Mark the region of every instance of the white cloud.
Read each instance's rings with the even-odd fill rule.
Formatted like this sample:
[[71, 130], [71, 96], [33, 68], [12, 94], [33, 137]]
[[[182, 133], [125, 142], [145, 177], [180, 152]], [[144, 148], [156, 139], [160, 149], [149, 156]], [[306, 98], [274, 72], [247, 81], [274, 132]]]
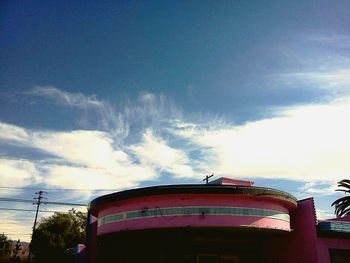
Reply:
[[[163, 169], [175, 173], [193, 173], [190, 168], [182, 163], [174, 164], [170, 167], [163, 167], [141, 164], [139, 159], [143, 158], [143, 153], [139, 152], [140, 156], [128, 153], [128, 144], [122, 141], [129, 135], [129, 126], [133, 123], [133, 127], [137, 126], [142, 134], [146, 126], [150, 125], [154, 128], [161, 127], [160, 123], [166, 120], [166, 114], [174, 115], [178, 113], [164, 96], [159, 96], [149, 93], [141, 93], [137, 104], [126, 103], [120, 114], [109, 102], [97, 100], [96, 96], [86, 96], [82, 94], [65, 92], [54, 87], [37, 87], [26, 94], [49, 99], [60, 105], [78, 108], [88, 112], [97, 113], [97, 125], [90, 125], [96, 128], [92, 130], [76, 130], [64, 132], [58, 131], [25, 129], [18, 126], [0, 122], [0, 142], [7, 144], [14, 144], [18, 147], [22, 147], [24, 151], [31, 148], [38, 149], [52, 157], [45, 157], [40, 162], [26, 161], [45, 175], [43, 183], [50, 186], [68, 188], [83, 188], [94, 189], [98, 188], [121, 189], [137, 186], [141, 181], [155, 179], [158, 175], [154, 169]], [[140, 137], [134, 136], [131, 140], [134, 145], [138, 145]], [[88, 123], [93, 122], [93, 119], [82, 119], [81, 122]]]
[[168, 172], [178, 177], [194, 177], [195, 173], [192, 168], [190, 161], [187, 156], [186, 152], [182, 150], [173, 148], [168, 145], [166, 141], [160, 138], [156, 138], [151, 131], [152, 130], [147, 130], [143, 135], [143, 139], [142, 143], [135, 145], [129, 147], [132, 152], [137, 155], [141, 162], [145, 166], [149, 166], [154, 167], [163, 171]]
[[[17, 145], [39, 149], [55, 156], [57, 159], [47, 159], [39, 163], [31, 162], [36, 169], [47, 172], [45, 182], [56, 186], [73, 188], [79, 185], [89, 188], [102, 188], [112, 185], [120, 185], [131, 187], [144, 180], [155, 178], [164, 172], [169, 173], [177, 177], [195, 177], [199, 174], [211, 172], [220, 175], [245, 178], [281, 178], [305, 181], [335, 181], [347, 177], [349, 169], [350, 143], [348, 137], [350, 126], [346, 121], [350, 115], [350, 99], [346, 98], [323, 103], [278, 109], [278, 117], [251, 122], [238, 126], [220, 122], [211, 121], [209, 126], [206, 121], [184, 122], [175, 106], [168, 107], [165, 97], [145, 93], [139, 98], [140, 104], [132, 108], [131, 104], [126, 107], [121, 117], [127, 123], [132, 123], [141, 118], [149, 119], [135, 131], [131, 131], [132, 138], [126, 143], [118, 142], [112, 131], [78, 130], [63, 132], [57, 131], [31, 130], [0, 122], [0, 140], [7, 143], [15, 142]], [[310, 187], [307, 191], [316, 193], [316, 189]], [[177, 142], [185, 139], [186, 145]], [[171, 140], [163, 135], [173, 136]], [[195, 157], [190, 156], [195, 151]], [[165, 120], [168, 113], [170, 118]]]
[[220, 128], [202, 129], [198, 127], [193, 127], [173, 131], [179, 136], [185, 137], [205, 152], [208, 157], [203, 161], [217, 174], [225, 174], [234, 177], [282, 178], [305, 181], [336, 181], [342, 178], [347, 178], [350, 167], [349, 159], [350, 155], [350, 124], [346, 121], [350, 115], [350, 99], [345, 99], [326, 104], [293, 107], [280, 112], [280, 117], [251, 122], [241, 126], [235, 126], [228, 128]]
[[[140, 92], [136, 100], [130, 100], [126, 97], [124, 101], [113, 104], [110, 101], [100, 100], [94, 95], [87, 96], [81, 93], [74, 93], [66, 92], [52, 86], [39, 86], [25, 93], [27, 95], [47, 99], [61, 106], [75, 108], [79, 110], [80, 116], [76, 122], [85, 130], [97, 130], [107, 132], [113, 139], [115, 144], [124, 144], [123, 140], [127, 138], [130, 134], [130, 127], [142, 129], [146, 129], [150, 127], [153, 129], [160, 129], [168, 120], [181, 117], [181, 113], [171, 100], [167, 99], [164, 95], [156, 95], [152, 93], [144, 92]], [[135, 137], [135, 130], [133, 135]]]
[[81, 128], [92, 130], [98, 130], [107, 131], [110, 135], [114, 137], [116, 143], [118, 143], [128, 136], [129, 128], [129, 124], [125, 121], [125, 114], [118, 113], [111, 103], [106, 101], [97, 99], [96, 95], [85, 95], [81, 93], [74, 93], [66, 92], [52, 86], [39, 86], [25, 93], [27, 95], [47, 99], [61, 106], [79, 109], [80, 115], [77, 121]]
[[345, 68], [335, 69], [331, 69], [319, 71], [307, 71], [291, 73], [284, 74], [280, 75], [282, 78], [289, 79], [290, 82], [294, 83], [298, 82], [301, 84], [311, 84], [314, 89], [315, 86], [321, 89], [330, 89], [334, 92], [340, 91], [345, 92], [350, 92], [350, 64]]
[[321, 90], [334, 97], [348, 95], [350, 94], [350, 59], [349, 55], [350, 39], [350, 35], [333, 34], [329, 35], [313, 34], [299, 35], [292, 37], [286, 42], [274, 48], [274, 52], [280, 50], [280, 55], [283, 59], [283, 67], [279, 68], [277, 73], [271, 75], [272, 77], [269, 82], [271, 86], [296, 89], [315, 90]]
[[25, 186], [40, 183], [43, 179], [33, 162], [27, 160], [15, 159], [8, 159], [2, 158], [0, 161], [0, 186]]
[[27, 212], [22, 212], [18, 215], [14, 215], [13, 213], [7, 213], [2, 211], [2, 213], [0, 213], [1, 227], [1, 233], [5, 233], [9, 239], [16, 240], [21, 239], [19, 240], [29, 242], [31, 239], [31, 235], [30, 235], [32, 231], [31, 225], [32, 221], [24, 222], [23, 217], [22, 215], [22, 220], [18, 220], [17, 216], [21, 216], [22, 213], [29, 213]]
[[4, 123], [0, 122], [0, 139], [9, 143], [14, 143], [23, 142], [27, 140], [28, 139], [28, 135], [25, 129], [22, 128], [17, 126]]
[[335, 217], [334, 213], [332, 213], [328, 211], [320, 209], [316, 209], [317, 219], [319, 220], [323, 220], [333, 218]]
[[48, 174], [46, 181], [47, 184], [65, 188], [92, 189], [110, 189], [121, 190], [131, 188], [137, 186], [141, 181], [155, 179], [157, 176], [153, 170], [147, 167], [143, 167], [136, 165], [129, 164], [129, 166], [125, 166], [117, 165], [114, 167], [98, 168], [100, 169], [89, 167], [79, 167], [63, 165], [48, 165], [45, 167]]
[[311, 181], [311, 182], [304, 183], [306, 184], [299, 190], [304, 194], [308, 194], [312, 196], [330, 195], [334, 195], [335, 191], [337, 188], [336, 184], [334, 181], [330, 182], [329, 181], [325, 182], [321, 181]]
[[[12, 125], [0, 123], [0, 127], [7, 127], [1, 131], [21, 130], [24, 136], [17, 139], [18, 144], [23, 147], [39, 149], [56, 157], [56, 159], [51, 158], [37, 162], [29, 160], [16, 160], [0, 159], [0, 176], [3, 186], [21, 186], [37, 182], [32, 180], [34, 175], [42, 179], [42, 182], [50, 186], [65, 188], [79, 188], [94, 189], [98, 188], [117, 189], [123, 189], [138, 185], [140, 181], [153, 179], [158, 176], [151, 167], [144, 167], [135, 163], [127, 153], [113, 145], [113, 140], [110, 135], [104, 132], [96, 131], [85, 131], [81, 130], [69, 132], [45, 131], [39, 131], [27, 130]], [[6, 143], [8, 136], [4, 135], [0, 135], [1, 140]], [[19, 183], [14, 183], [15, 179]]]
[[68, 161], [84, 166], [101, 168], [104, 167], [109, 167], [117, 163], [124, 163], [129, 161], [127, 154], [120, 150], [113, 148], [113, 141], [110, 136], [110, 135], [104, 132], [94, 131], [89, 131], [77, 130], [79, 131], [63, 132], [34, 132], [32, 135], [30, 145], [43, 150], [60, 157]]
[[[282, 178], [303, 181], [319, 181], [332, 182], [348, 177], [350, 149], [350, 141], [348, 137], [350, 126], [346, 121], [350, 115], [350, 99], [345, 98], [327, 103], [292, 107], [280, 110], [278, 117], [251, 122], [238, 126], [212, 122], [210, 126], [202, 122], [188, 123], [178, 118], [171, 119], [157, 127], [157, 137], [150, 126], [141, 131], [142, 137], [123, 145], [115, 144], [115, 139], [109, 132], [86, 130], [78, 130], [66, 132], [29, 130], [10, 124], [0, 123], [0, 140], [4, 142], [15, 142], [20, 146], [39, 149], [53, 155], [57, 159], [47, 159], [41, 162], [27, 161], [39, 176], [44, 170], [47, 175], [44, 182], [53, 186], [71, 188], [111, 188], [112, 185], [119, 188], [132, 187], [145, 180], [153, 179], [165, 172], [177, 177], [185, 177], [194, 178], [204, 173], [213, 172], [218, 175], [245, 178]], [[325, 189], [308, 187], [307, 192], [311, 193], [329, 192], [334, 189]], [[8, 169], [23, 171], [31, 170], [25, 166], [22, 170], [10, 162]], [[182, 139], [187, 141], [186, 146], [175, 143]], [[163, 136], [171, 133], [173, 143]], [[153, 96], [147, 95], [143, 100], [154, 100]], [[190, 152], [196, 152], [197, 158], [190, 157]]]
[[134, 101], [126, 103], [122, 111], [122, 114], [130, 125], [131, 126], [141, 129], [141, 133], [145, 130], [149, 128], [153, 130], [161, 130], [168, 125], [168, 122], [174, 119], [181, 118], [182, 112], [178, 110], [176, 106], [173, 102], [163, 95], [157, 95], [150, 93], [146, 93], [144, 92], [139, 94], [136, 104]]
[[71, 93], [63, 91], [52, 86], [39, 86], [26, 93], [34, 96], [38, 96], [50, 99], [54, 101], [58, 104], [81, 108], [98, 107], [104, 106], [102, 102], [95, 97], [97, 96], [87, 96], [83, 94], [79, 93]]

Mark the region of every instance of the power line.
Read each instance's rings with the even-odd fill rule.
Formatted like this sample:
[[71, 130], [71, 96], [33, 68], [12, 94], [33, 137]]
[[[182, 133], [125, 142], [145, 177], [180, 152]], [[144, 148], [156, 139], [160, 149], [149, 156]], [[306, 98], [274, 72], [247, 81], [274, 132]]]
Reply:
[[[36, 212], [36, 210], [34, 209], [22, 209], [12, 208], [8, 208], [0, 207], [0, 210], [15, 211], [31, 212]], [[47, 210], [39, 210], [39, 212], [43, 212], [52, 213], [56, 212], [59, 213], [68, 213], [63, 211]]]
[[3, 232], [5, 233], [1, 233], [1, 235], [5, 234], [3, 235], [6, 236], [10, 242], [12, 240], [13, 241], [15, 241], [10, 238], [8, 238], [9, 235], [32, 235], [29, 233], [24, 233], [22, 234], [21, 232], [17, 233], [11, 232], [10, 233], [6, 232], [7, 233]]
[[[33, 201], [29, 199], [22, 199], [12, 198], [0, 197], [0, 201], [7, 202], [11, 202], [28, 203], [33, 203]], [[54, 202], [46, 201], [43, 203], [48, 204], [60, 205], [75, 206], [87, 206], [87, 204], [72, 203], [62, 202]]]
[[74, 206], [89, 206], [86, 204], [70, 203], [60, 202], [44, 202], [47, 204], [63, 205]]
[[[24, 234], [20, 233], [6, 233], [6, 236], [28, 236], [33, 235], [30, 233], [22, 233]], [[7, 239], [14, 241], [11, 237], [10, 237]], [[17, 239], [16, 237], [15, 239]]]
[[71, 188], [43, 188], [37, 187], [39, 188], [31, 187], [20, 187], [4, 186], [0, 186], [0, 189], [4, 189], [23, 190], [35, 190], [42, 189], [46, 191], [118, 191], [121, 189], [95, 189]]
[[27, 203], [33, 203], [33, 200], [23, 199], [10, 198], [0, 197], [0, 201], [10, 202], [14, 202]]
[[16, 233], [9, 233], [11, 234], [6, 233], [6, 235], [16, 236], [17, 235], [25, 236], [29, 236], [32, 234], [28, 234]]

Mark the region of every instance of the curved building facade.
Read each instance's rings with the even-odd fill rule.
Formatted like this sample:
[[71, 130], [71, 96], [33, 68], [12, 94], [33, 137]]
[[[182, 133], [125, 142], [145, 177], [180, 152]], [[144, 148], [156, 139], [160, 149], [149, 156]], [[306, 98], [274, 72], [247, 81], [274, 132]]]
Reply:
[[[221, 178], [211, 183], [203, 185], [173, 185], [149, 187], [124, 191], [99, 197], [91, 202], [89, 211], [91, 220], [89, 230], [89, 240], [87, 248], [90, 262], [164, 262], [225, 263], [272, 262], [291, 262], [290, 246], [293, 244], [298, 249], [297, 237], [303, 239], [295, 228], [298, 220], [307, 225], [310, 219], [299, 215], [300, 204], [295, 197], [288, 193], [274, 189], [263, 187], [255, 187], [252, 182]], [[320, 262], [311, 260], [312, 256], [318, 255], [316, 250], [316, 254], [311, 256], [305, 255], [296, 262]], [[310, 220], [316, 222], [315, 213]], [[311, 249], [305, 253], [313, 254]]]
[[162, 186], [137, 189], [101, 197], [93, 201], [91, 205], [92, 214], [97, 217], [98, 222], [97, 235], [101, 235], [125, 231], [137, 230], [192, 227], [193, 228], [203, 227], [222, 228], [240, 228], [248, 230], [255, 228], [276, 231], [290, 231], [290, 211], [296, 208], [297, 200], [289, 194], [284, 192], [266, 188], [260, 188], [249, 186], [208, 184], [206, 185], [194, 185]]

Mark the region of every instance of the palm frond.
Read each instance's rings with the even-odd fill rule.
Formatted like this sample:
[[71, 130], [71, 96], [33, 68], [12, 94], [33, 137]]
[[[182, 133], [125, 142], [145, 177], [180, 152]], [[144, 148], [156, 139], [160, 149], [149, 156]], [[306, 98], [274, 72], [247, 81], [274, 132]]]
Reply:
[[[350, 215], [350, 195], [348, 195], [343, 197], [342, 197], [334, 201], [331, 205], [335, 207], [335, 214], [339, 217]], [[344, 194], [349, 194], [350, 192], [350, 181], [349, 179], [345, 179], [338, 182], [338, 187], [343, 187], [335, 191], [340, 191], [346, 193]]]

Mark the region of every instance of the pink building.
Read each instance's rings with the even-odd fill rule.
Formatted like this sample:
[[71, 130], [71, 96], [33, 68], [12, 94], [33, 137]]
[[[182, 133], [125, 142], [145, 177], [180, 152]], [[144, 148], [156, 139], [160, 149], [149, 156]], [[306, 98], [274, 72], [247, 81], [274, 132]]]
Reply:
[[326, 263], [333, 262], [337, 263], [350, 262], [350, 218], [317, 221], [313, 199], [298, 200], [290, 194], [282, 191], [263, 187], [255, 187], [252, 182], [221, 178], [206, 185], [173, 185], [149, 187], [125, 191], [102, 196], [92, 201], [90, 207], [90, 220], [87, 246], [84, 250], [89, 263], [103, 262], [128, 263], [138, 262], [239, 263], [271, 263], [275, 262], [294, 263]]

